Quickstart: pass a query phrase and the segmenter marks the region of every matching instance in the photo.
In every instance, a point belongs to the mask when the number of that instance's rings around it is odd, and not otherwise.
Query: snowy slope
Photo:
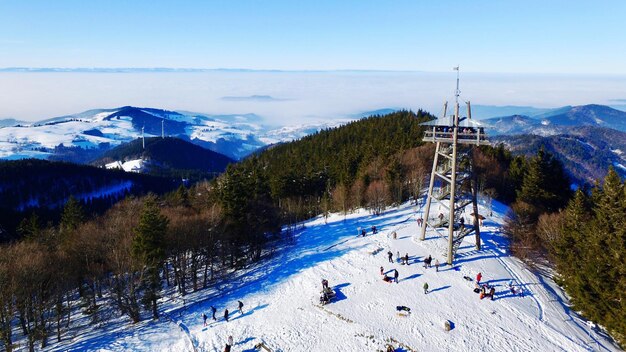
[[[246,271],[235,272],[230,279],[220,283],[213,290],[197,292],[182,299],[166,299],[162,305],[165,318],[158,322],[143,322],[134,326],[120,323],[105,331],[95,330],[78,334],[74,339],[52,347],[55,351],[81,349],[108,351],[222,351],[229,335],[234,336],[234,351],[253,351],[256,344],[263,342],[273,351],[382,351],[388,343],[403,351],[619,351],[599,329],[592,330],[574,313],[567,309],[566,300],[551,279],[533,272],[506,251],[506,242],[500,231],[504,207],[496,205],[494,215],[486,219],[483,229],[483,250],[475,251],[473,239],[466,238],[459,251],[455,268],[444,266],[436,273],[435,268],[425,269],[421,263],[428,254],[444,264],[445,241],[432,232],[423,242],[416,239],[417,227],[415,220],[422,212],[414,206],[406,204],[376,217],[364,211],[346,216],[332,215],[326,224],[322,217],[309,221],[298,232],[294,243],[281,249],[271,258]],[[474,277],[482,271],[484,281],[496,286],[495,300],[481,300],[472,290],[474,285],[462,276]],[[327,278],[337,293],[337,300],[323,307],[318,305],[321,278]],[[387,250],[410,255],[410,266],[387,262]],[[382,282],[379,272],[380,265],[389,273],[395,268],[400,274],[399,284]],[[218,307],[218,320],[206,327],[202,326],[201,313],[210,315],[210,305]],[[512,296],[505,286],[511,279],[526,291],[525,297]],[[395,308],[398,304],[410,307],[413,313],[407,317],[397,316]],[[359,227],[368,229],[368,237],[356,237]],[[237,299],[245,303],[243,315],[236,311]],[[221,318],[225,307],[231,311],[229,323]],[[452,331],[443,330],[446,319],[452,323]],[[369,228],[375,224],[380,232],[373,236]],[[425,295],[422,287],[426,281],[431,291]],[[393,231],[397,232],[397,240],[391,237]]]

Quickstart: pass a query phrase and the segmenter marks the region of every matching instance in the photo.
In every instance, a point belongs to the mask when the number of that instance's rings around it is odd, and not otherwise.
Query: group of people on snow
[[[367,233],[367,230],[364,228],[359,227],[357,230],[358,234],[358,236],[365,237],[366,237]],[[374,224],[371,228],[372,234],[377,234],[378,230],[376,226]]]
[[[493,300],[495,295],[495,287],[487,284],[481,284],[480,287],[479,292],[480,290],[480,294],[479,296],[481,300],[486,297],[490,297],[492,301]]]
[[[406,256],[401,257],[402,261],[401,264],[404,265],[409,265],[409,256],[407,252],[405,255]]]
[[[424,268],[431,268],[432,266],[432,257],[430,254],[428,257],[424,259]]]
[[[384,269],[381,265],[380,269],[380,273],[382,277],[383,276],[382,280],[389,283],[393,282],[398,283],[399,273],[397,270],[398,269],[393,269],[393,278],[389,276],[384,272]]]
[[[212,318],[214,321],[218,321],[217,320],[216,316],[217,308],[212,305],[211,304],[210,310],[211,308]],[[240,300],[238,300],[238,311],[239,311],[242,316],[243,314],[243,309],[244,303]],[[202,313],[203,325],[205,326],[209,325],[207,323],[208,316],[204,313]],[[229,316],[230,314],[227,308],[226,308],[223,316],[225,321],[228,322]]]

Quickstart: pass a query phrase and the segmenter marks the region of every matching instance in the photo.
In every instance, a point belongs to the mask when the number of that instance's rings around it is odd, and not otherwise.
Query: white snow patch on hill
[[[377,217],[363,211],[346,216],[335,214],[326,221],[320,217],[307,222],[295,235],[295,242],[277,251],[274,256],[248,269],[234,272],[230,279],[217,283],[214,288],[174,299],[165,299],[161,306],[164,319],[157,322],[146,321],[135,325],[119,323],[103,331],[97,329],[78,334],[74,339],[52,346],[53,351],[81,349],[108,351],[192,351],[222,351],[229,335],[234,336],[234,351],[250,351],[262,341],[273,351],[378,351],[390,344],[402,351],[562,351],[619,350],[599,328],[591,330],[580,317],[568,309],[566,297],[550,278],[531,271],[509,253],[501,229],[505,207],[497,205],[482,227],[483,248],[477,251],[473,238],[466,238],[459,251],[454,267],[444,266],[437,273],[434,268],[425,269],[421,263],[428,254],[444,263],[445,240],[430,232],[425,241],[418,241],[416,221],[422,210],[406,203]],[[473,291],[474,283],[463,277],[475,278],[480,271],[484,281],[496,287],[495,300],[482,299]],[[337,299],[328,305],[318,306],[321,278],[326,278],[337,293]],[[410,255],[410,266],[387,262],[387,250]],[[203,328],[201,317],[203,312],[210,316],[210,305],[218,307],[218,320]],[[388,273],[399,270],[399,284],[381,281],[380,265]],[[510,280],[526,291],[523,297],[511,294],[507,286]],[[412,313],[409,317],[397,316],[396,305],[411,307]],[[359,228],[368,228],[368,237],[356,237]],[[225,307],[231,312],[230,322],[222,318]],[[245,303],[242,315],[237,310],[237,299]],[[452,322],[452,331],[444,331],[445,321]],[[369,230],[375,224],[380,232],[373,236]],[[423,283],[429,283],[429,294],[423,292]]]
[[[119,161],[112,162],[105,165],[105,168],[110,169],[121,169],[127,172],[143,172],[144,168],[145,161],[142,159],[134,159],[136,160],[131,160],[123,162]]]

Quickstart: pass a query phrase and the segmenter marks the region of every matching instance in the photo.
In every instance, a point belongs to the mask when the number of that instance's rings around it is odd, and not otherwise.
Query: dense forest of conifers
[[[171,179],[136,173],[127,173],[120,170],[110,170],[64,162],[53,162],[35,159],[24,159],[26,160],[0,161],[0,242],[17,238],[16,229],[22,217],[26,217],[36,213],[42,223],[58,222],[63,205],[71,195],[80,200],[89,213],[101,213],[126,196],[145,194],[149,192],[161,194],[175,190],[181,182],[180,179]]]
[[[215,280],[272,254],[274,248],[291,239],[290,229],[303,219],[333,211],[348,212],[364,206],[376,215],[387,206],[418,198],[430,172],[434,147],[421,142],[423,130],[418,124],[433,117],[423,112],[400,111],[389,115],[372,117],[337,128],[323,131],[295,142],[278,145],[230,167],[217,179],[177,190],[163,196],[131,197],[119,202],[103,215],[87,216],[84,208],[73,199],[65,205],[60,222],[55,225],[42,224],[35,214],[22,220],[18,228],[23,239],[0,247],[0,337],[5,349],[10,350],[16,334],[26,336],[30,347],[47,344],[50,339],[62,340],[73,323],[70,313],[78,308],[96,324],[110,319],[105,306],[135,322],[159,315],[159,299],[173,290],[180,296],[212,285]],[[567,289],[577,309],[607,327],[618,338],[624,337],[624,279],[626,188],[619,179],[609,179],[592,190],[582,190],[573,196],[561,164],[543,149],[532,157],[512,156],[503,146],[474,148],[467,162],[477,175],[475,187],[486,197],[499,199],[512,206],[506,226],[515,255],[531,260],[540,256],[552,260],[558,270],[558,279]],[[584,255],[585,264],[568,259],[573,253]],[[587,282],[581,275],[593,276]]]

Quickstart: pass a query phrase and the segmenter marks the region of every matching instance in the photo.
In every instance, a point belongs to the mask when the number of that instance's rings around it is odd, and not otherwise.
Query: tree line
[[[18,238],[17,227],[21,219],[36,213],[42,223],[58,223],[63,206],[71,194],[79,199],[88,214],[102,213],[120,200],[130,195],[138,196],[150,192],[161,194],[174,190],[181,183],[180,179],[165,178],[136,173],[128,173],[121,170],[109,170],[86,165],[81,165],[65,162],[55,162],[33,159],[10,161],[0,161],[0,226],[7,232],[4,236],[0,233],[0,242]]]
[[[555,281],[566,290],[574,310],[581,312],[587,318],[605,327],[622,346],[626,340],[626,185],[612,166],[602,182],[598,181],[593,187],[582,187],[574,191],[560,161],[541,147],[533,157],[513,156],[500,146],[495,148],[481,148],[476,155],[476,164],[482,169],[481,174],[484,184],[483,194],[499,197],[511,206],[505,221],[504,229],[511,242],[510,247],[514,254],[532,266],[545,262],[555,269]]]
[[[602,325],[623,345],[626,341],[626,184],[612,167],[601,184],[597,184],[590,190],[578,189],[565,209],[555,213],[542,214],[538,220],[537,235],[546,246],[551,260],[555,263],[557,271],[556,280],[566,291],[571,298],[572,308],[593,321]]]
[[[270,241],[275,241],[280,232],[279,223],[261,212],[263,222],[259,223],[247,218],[241,218],[239,211],[262,209],[262,196],[256,198],[255,190],[246,188],[248,197],[242,205],[236,200],[224,200],[211,183],[200,183],[189,189],[183,187],[163,197],[152,195],[140,198],[130,197],[117,203],[103,215],[87,218],[81,204],[73,198],[66,203],[58,226],[44,226],[35,214],[22,220],[18,228],[23,240],[0,247],[0,339],[5,350],[10,351],[14,348],[13,327],[17,327],[28,343],[29,350],[34,350],[37,344],[43,349],[53,337],[60,342],[72,325],[73,314],[78,309],[94,324],[105,323],[114,314],[126,316],[129,322],[135,323],[148,317],[158,318],[160,297],[172,290],[181,296],[207,287],[230,270],[244,267],[261,258]]]

